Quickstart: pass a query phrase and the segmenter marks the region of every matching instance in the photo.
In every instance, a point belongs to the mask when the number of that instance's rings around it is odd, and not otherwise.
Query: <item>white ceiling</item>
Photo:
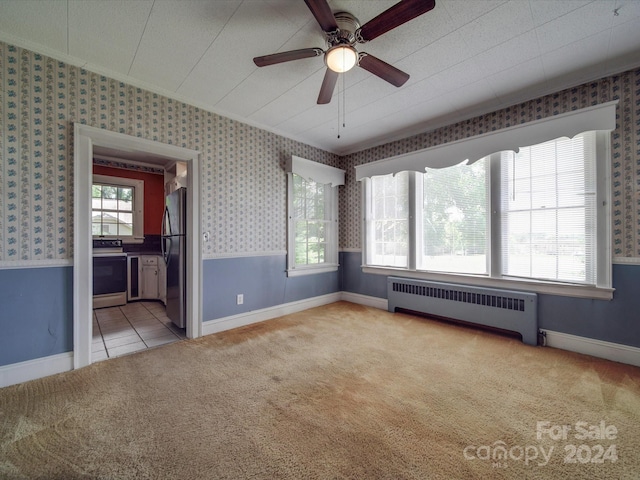
[[[434,10],[358,47],[412,75],[404,87],[397,88],[357,67],[341,77],[330,105],[316,105],[325,68],[321,57],[258,68],[252,61],[252,57],[299,48],[326,47],[324,36],[304,0],[0,0],[0,39],[117,79],[339,154],[349,153],[455,122],[640,65],[640,0],[437,0]],[[350,11],[363,24],[394,4],[398,0],[331,0],[333,11]]]

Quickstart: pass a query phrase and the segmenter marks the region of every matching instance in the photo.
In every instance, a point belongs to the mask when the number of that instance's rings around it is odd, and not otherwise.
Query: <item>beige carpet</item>
[[[131,479],[271,479],[342,478],[365,479],[524,479],[637,479],[640,475],[640,369],[554,349],[527,346],[514,339],[466,327],[341,302],[198,340],[189,340],[100,363],[74,371],[0,390],[0,478],[72,479],[77,478]],[[605,438],[581,438],[585,432]]]

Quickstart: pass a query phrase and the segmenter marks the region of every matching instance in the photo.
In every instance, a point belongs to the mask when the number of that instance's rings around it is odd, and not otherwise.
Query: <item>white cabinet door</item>
[[[142,256],[141,281],[141,297],[145,299],[159,299],[159,277],[157,256]]]

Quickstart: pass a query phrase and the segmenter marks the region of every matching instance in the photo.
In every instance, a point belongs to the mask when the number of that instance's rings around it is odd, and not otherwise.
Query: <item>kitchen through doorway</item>
[[[83,125],[75,124],[74,207],[75,225],[74,238],[74,368],[82,367],[98,360],[128,353],[135,348],[148,348],[184,338],[194,338],[201,335],[201,284],[200,277],[201,261],[199,211],[199,179],[189,172],[198,171],[199,152]],[[121,302],[117,305],[106,304],[94,312],[92,299],[93,289],[93,230],[92,190],[93,186],[93,159],[96,154],[114,160],[125,159],[129,162],[155,165],[166,170],[181,162],[185,168],[185,201],[187,214],[185,220],[186,243],[185,278],[186,296],[184,329],[173,328],[168,318],[160,295],[151,301],[142,297],[134,302]],[[162,255],[146,255],[162,265]],[[144,258],[147,252],[141,251],[140,258]],[[164,195],[159,202],[164,206]]]
[[[144,154],[123,153],[109,148],[96,147],[93,158],[91,232],[93,240],[93,311],[91,356],[94,362],[170,343],[186,338],[184,316],[185,308],[182,304],[176,316],[176,302],[186,303],[184,275],[180,279],[180,299],[175,298],[177,285],[171,291],[171,316],[167,311],[167,271],[171,258],[163,247],[173,243],[164,236],[168,217],[169,199],[174,199],[176,189],[186,193],[188,169],[186,162],[161,159]],[[181,259],[182,273],[186,274],[186,263]],[[171,273],[175,276],[175,269],[171,263]]]

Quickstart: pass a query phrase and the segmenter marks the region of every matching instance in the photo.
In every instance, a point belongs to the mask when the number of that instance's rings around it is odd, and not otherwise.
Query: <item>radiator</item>
[[[520,333],[525,344],[537,345],[538,328],[537,323],[537,294],[531,293],[478,287],[394,277],[388,277],[387,285],[388,297],[388,310],[393,313],[398,308],[501,329]]]

